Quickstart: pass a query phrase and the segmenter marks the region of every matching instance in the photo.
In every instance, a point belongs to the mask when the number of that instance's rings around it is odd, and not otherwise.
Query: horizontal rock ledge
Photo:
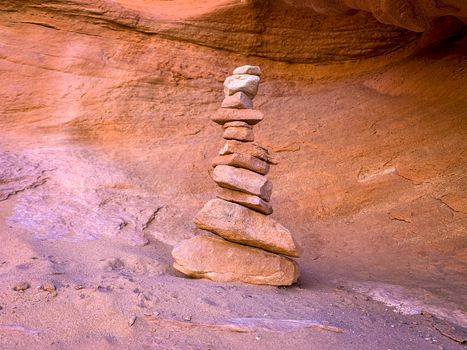
[[[284,227],[269,216],[264,215],[241,205],[220,199],[213,199],[206,203],[194,218],[194,223],[198,228],[209,231],[230,241],[260,248],[271,252],[294,257],[298,257],[299,253],[298,248],[290,232]]]
[[[175,269],[192,278],[206,278],[214,281],[225,282],[241,282],[260,285],[287,286],[296,282],[299,275],[299,269],[296,262],[285,257],[267,252],[263,250],[229,242],[222,239],[205,236],[198,236],[180,243],[172,250],[172,256],[175,261],[173,265]]]

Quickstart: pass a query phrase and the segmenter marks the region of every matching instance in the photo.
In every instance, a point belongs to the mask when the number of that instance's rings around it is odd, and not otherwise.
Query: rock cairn
[[[215,235],[202,235],[183,241],[176,246],[172,253],[175,268],[188,276],[196,278],[206,278],[217,281],[237,281],[255,284],[282,285],[290,285],[297,281],[299,273],[298,265],[290,257],[298,257],[297,246],[290,232],[284,227],[269,216],[273,211],[270,201],[272,190],[272,184],[266,177],[271,165],[275,163],[267,148],[254,143],[254,126],[263,120],[263,114],[258,110],[253,110],[253,100],[257,93],[261,74],[260,68],[256,66],[237,67],[224,83],[225,97],[219,110],[210,119],[223,126],[223,137],[227,142],[212,163],[213,169],[212,178],[220,188],[217,198],[209,201],[193,219],[197,227],[210,232]]]

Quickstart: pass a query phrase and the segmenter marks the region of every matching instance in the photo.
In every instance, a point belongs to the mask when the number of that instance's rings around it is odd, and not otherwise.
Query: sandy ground
[[[1,202],[0,232],[2,244],[0,250],[0,274],[2,281],[0,289],[0,343],[2,349],[130,349],[386,349],[465,349],[465,347],[441,334],[435,327],[447,326],[425,315],[403,316],[390,307],[338,285],[328,285],[317,282],[305,288],[299,285],[287,288],[249,286],[233,283],[226,284],[183,278],[170,268],[169,246],[152,242],[146,246],[129,248],[127,242],[119,239],[101,239],[81,242],[47,241],[32,240],[30,236],[5,224],[5,219],[10,213],[14,200]],[[14,286],[23,281],[29,282],[30,288],[22,292],[14,291]],[[46,281],[57,287],[56,292],[39,289]],[[462,337],[462,333],[450,330],[451,336]]]

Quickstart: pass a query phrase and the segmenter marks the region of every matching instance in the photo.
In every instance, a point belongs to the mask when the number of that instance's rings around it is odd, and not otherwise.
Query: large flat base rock
[[[297,246],[291,234],[286,228],[270,217],[249,209],[241,205],[220,199],[213,199],[206,203],[204,207],[200,210],[194,219],[194,222],[198,228],[212,232],[230,241],[261,248],[276,253],[297,257],[299,253]]]
[[[290,259],[255,248],[245,246],[220,239],[206,236],[199,236],[183,241],[173,249],[172,254],[175,261],[174,268],[190,277],[197,278],[206,278],[215,281],[225,282],[234,281],[255,284],[280,286],[291,285],[297,281],[299,274],[299,269],[297,263]]]

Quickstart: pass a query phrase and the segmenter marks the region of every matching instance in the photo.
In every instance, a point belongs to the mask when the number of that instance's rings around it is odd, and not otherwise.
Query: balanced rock
[[[214,168],[212,175],[213,180],[221,187],[235,190],[258,196],[264,200],[269,202],[272,191],[272,183],[264,176],[249,170],[226,165],[219,165]]]
[[[247,154],[234,153],[229,155],[219,156],[213,159],[212,166],[215,167],[218,165],[228,165],[232,166],[246,169],[251,170],[262,175],[265,175],[269,172],[270,166],[268,163],[258,158],[251,156]]]
[[[229,127],[227,128],[226,128],[223,134],[223,138],[228,140],[232,140],[231,139],[240,141],[245,142],[250,142],[254,141],[254,133],[252,129],[251,128],[241,127]]]
[[[242,127],[253,128],[253,126],[246,123],[247,122],[237,121],[231,121],[233,122],[228,122],[223,125],[224,129],[225,129],[229,127]]]
[[[207,202],[195,218],[194,222],[198,228],[209,231],[231,241],[260,248],[275,253],[296,257],[298,257],[298,250],[295,242],[290,232],[284,227],[270,217],[249,209],[241,205],[223,200],[219,199],[214,199]]]
[[[245,65],[243,66],[237,67],[233,72],[234,75],[245,74],[247,74],[261,76],[261,70],[259,66]]]
[[[226,96],[223,101],[221,107],[224,108],[251,109],[253,108],[253,102],[245,93],[241,92],[238,92],[234,94],[229,96]]]
[[[257,75],[243,74],[234,75],[227,77],[224,83],[224,92],[227,97],[241,91],[245,93],[251,100],[256,96],[258,89],[260,79]]]
[[[221,188],[217,196],[219,198],[227,201],[236,203],[257,211],[262,213],[266,215],[270,215],[273,211],[272,206],[267,202],[261,199],[260,197],[252,195],[237,191],[229,190],[230,189]]]
[[[263,120],[264,116],[262,112],[258,110],[248,109],[234,109],[220,108],[212,117],[211,115],[211,120],[219,124],[223,125],[228,122],[238,121],[242,121],[247,123],[250,125],[254,125],[258,123]]]
[[[269,253],[262,250],[233,243],[217,238],[205,236],[198,236],[191,239],[183,241],[176,246],[172,252],[174,260],[174,268],[188,276],[195,278],[207,278],[215,281],[224,282],[236,281],[240,282],[263,285],[285,286],[295,283],[299,274],[299,269],[295,262],[285,257]]]
[[[241,142],[234,140],[228,140],[222,149],[220,150],[219,155],[226,155],[236,153],[241,153],[250,155],[250,156],[258,158],[271,164],[278,164],[270,155],[268,149],[259,145],[255,143],[247,143]]]

